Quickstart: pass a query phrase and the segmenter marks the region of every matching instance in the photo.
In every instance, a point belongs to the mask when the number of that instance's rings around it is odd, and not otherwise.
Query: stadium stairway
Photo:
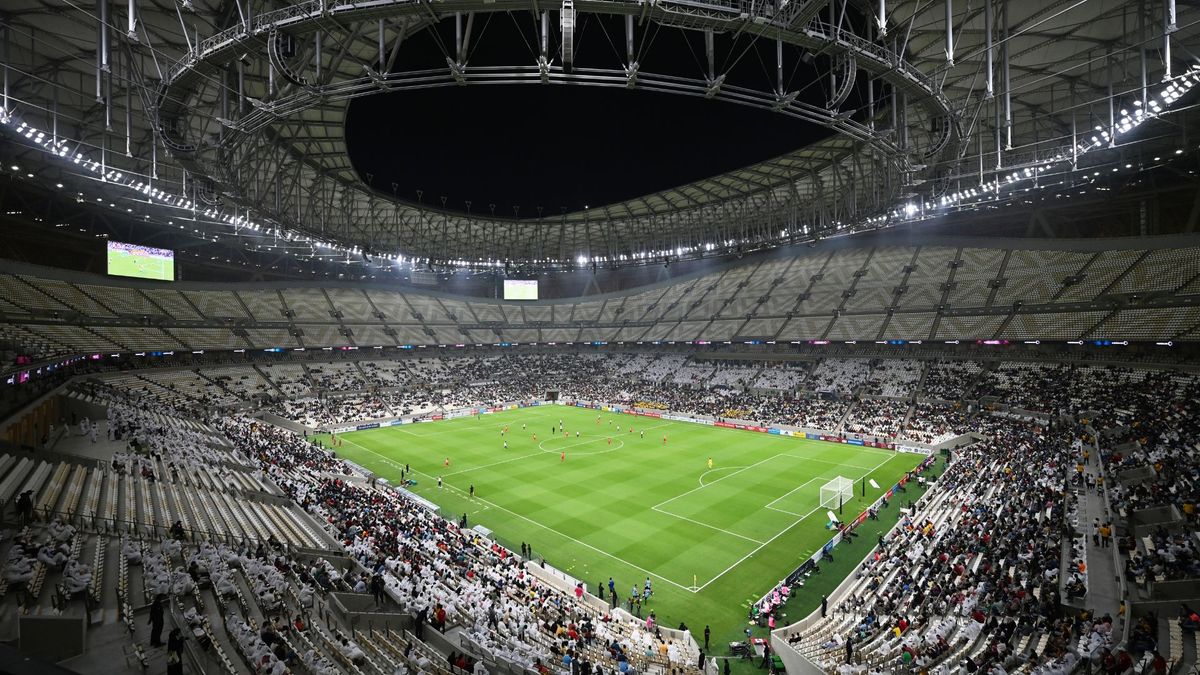
[[[1091,536],[1091,526],[1097,519],[1102,523],[1114,521],[1113,517],[1102,491],[1097,490],[1090,492],[1083,485],[1072,485],[1077,499],[1078,517],[1078,527],[1084,534],[1088,572],[1088,594],[1083,600],[1084,606],[1093,609],[1096,615],[1102,616],[1106,614],[1116,618],[1121,600],[1118,578],[1119,572],[1115,558],[1117,534],[1113,533],[1113,543],[1108,547],[1095,546]],[[1085,466],[1085,471],[1095,476],[1103,474],[1098,451],[1093,447]]]

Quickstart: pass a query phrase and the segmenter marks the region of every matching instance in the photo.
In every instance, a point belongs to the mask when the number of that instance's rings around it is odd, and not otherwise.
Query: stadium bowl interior
[[[0,557],[0,669],[4,672],[425,675],[832,673],[1194,673],[1197,667],[1200,463],[1200,115],[1200,16],[1194,3],[879,0],[504,2],[104,0],[78,6],[11,0],[0,14]]]

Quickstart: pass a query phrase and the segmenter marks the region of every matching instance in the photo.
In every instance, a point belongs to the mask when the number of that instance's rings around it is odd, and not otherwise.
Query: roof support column
[[[386,61],[385,30],[385,20],[381,18],[378,22],[378,64],[381,69]]]
[[[462,62],[463,42],[463,31],[462,12],[455,12],[455,58],[460,63]]]
[[[127,158],[132,158],[132,139],[133,129],[132,98],[133,84],[135,75],[130,53],[127,49],[126,54],[125,111],[125,154]]]
[[[98,0],[99,8],[99,14],[96,61],[96,102],[104,102],[104,74],[109,68],[109,53],[108,32],[107,28],[109,19],[108,13],[109,9],[109,0]]]
[[[537,61],[540,77],[543,84],[549,84],[550,65],[548,54],[548,45],[549,19],[548,10],[542,10],[540,17],[540,51]]]
[[[319,86],[322,80],[322,30],[316,30],[314,40],[314,47],[315,83]]]
[[[869,77],[867,81],[868,126],[871,131],[875,131],[875,118],[876,114],[874,78]]]
[[[1175,0],[1164,0],[1163,54],[1164,70],[1163,81],[1169,80],[1172,77],[1171,34],[1177,30],[1176,19],[1176,7]]]
[[[9,27],[6,23],[5,25],[0,25],[0,68],[3,68],[2,83],[2,103],[0,103],[0,118],[6,123],[8,122],[10,113],[9,108],[9,66],[8,49],[10,33]],[[52,87],[57,96],[57,87]]]
[[[545,59],[548,55],[548,43],[549,21],[548,10],[543,10],[541,17],[541,42],[540,46],[541,56]]]
[[[946,40],[945,49],[947,66],[954,67],[954,49],[953,26],[953,0],[945,0],[945,42]]]
[[[1138,7],[1139,41],[1140,81],[1141,89],[1140,101],[1144,104],[1148,99],[1148,66],[1145,46],[1148,41],[1148,34],[1146,19],[1146,15],[1147,9],[1144,2],[1139,2]]]
[[[626,54],[627,60],[626,59],[625,69],[627,80],[626,88],[631,88],[635,86],[639,69],[639,65],[635,59],[636,55],[635,44],[635,32],[633,14],[625,15]]]
[[[993,0],[985,0],[984,8],[985,34],[986,76],[985,82],[986,92],[986,98],[991,99],[994,95],[994,48],[993,44],[994,22],[994,15]]]
[[[1072,149],[1072,170],[1076,169],[1079,150],[1077,120],[1074,110],[1072,113],[1071,127]],[[1072,91],[1072,101],[1074,97],[1074,92]],[[1075,88],[1072,85],[1072,90]]]
[[[573,5],[573,0],[563,0],[560,16],[560,23],[563,66],[565,71],[571,72],[573,65],[573,61],[575,46],[574,37],[576,25],[576,11]]]
[[[1006,149],[1012,149],[1012,124],[1013,120],[1012,111],[1010,54],[1009,45],[1009,23],[1008,0],[1002,0],[1002,49],[1004,88],[1004,108],[1006,136]]]
[[[979,174],[978,179],[979,184],[983,185],[985,181],[984,176],[985,171],[984,166],[984,134],[980,133],[977,140],[978,146],[978,170]]]
[[[158,177],[157,172],[157,134],[152,132],[150,144],[151,156],[151,166],[150,179],[155,181]]]
[[[1108,109],[1109,120],[1108,121],[1109,147],[1112,148],[1116,146],[1115,137],[1116,132],[1115,113],[1115,101],[1113,87],[1113,67],[1112,48],[1110,44],[1107,49],[1106,56],[1107,79],[1108,83],[1107,87]]]
[[[634,49],[634,39],[633,16],[630,14],[625,16],[626,38],[627,63],[633,63],[635,54]]]
[[[1003,166],[1002,162],[1003,152],[1001,112],[1001,100],[995,97],[993,100],[994,125],[996,162],[995,167],[997,171],[1001,170]]]
[[[57,144],[59,139],[58,132],[59,100],[59,86],[52,86],[52,92],[51,129],[53,141]],[[5,100],[4,106],[0,108],[0,117],[6,116],[7,108],[7,100]],[[7,99],[7,65],[5,68],[5,96]],[[51,77],[56,79],[60,74],[57,68]],[[0,60],[6,60],[7,53],[0,54]]]
[[[136,0],[128,0],[127,9],[128,16],[127,19],[127,38],[134,43],[138,41],[136,30]]]
[[[784,91],[783,47],[782,41],[777,39],[776,42],[776,81],[777,79],[776,92],[777,95],[782,95]]]
[[[898,144],[900,143],[899,120],[899,99],[898,92],[894,84],[890,86],[891,110],[891,127],[894,137],[894,141]]]

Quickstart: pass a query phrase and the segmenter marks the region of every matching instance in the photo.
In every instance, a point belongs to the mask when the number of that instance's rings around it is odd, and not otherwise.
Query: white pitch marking
[[[765,547],[793,528],[821,507],[820,506],[799,518],[789,526],[785,528],[754,550],[747,554],[698,588],[701,590],[717,580]],[[890,455],[889,457],[875,467],[864,474],[860,478],[864,477],[872,473],[892,459]]]
[[[762,544],[765,542],[727,530],[704,523],[700,521],[664,510],[657,507],[651,507],[652,510],[662,514],[676,518],[735,537],[758,544]]]
[[[733,469],[743,469],[748,467],[742,466],[732,466],[730,467],[720,467],[707,470],[700,475],[699,479],[699,483],[701,487],[705,486],[703,479],[708,473],[721,471]]]
[[[523,515],[510,510],[493,502],[476,497],[477,501],[505,512],[538,527],[542,528],[580,545],[631,567],[685,591],[694,592],[691,587],[676,582],[582,541],[558,531],[548,526],[533,520]],[[379,453],[351,441],[346,441],[369,453],[373,454],[386,460],[387,458]],[[436,477],[414,469],[414,473],[420,473],[432,479]],[[447,485],[451,489],[461,493],[460,489]]]
[[[732,570],[802,522],[821,507],[816,508],[800,517],[795,521],[705,583],[699,587],[682,585],[621,558],[556,530],[543,524],[491,502],[477,498],[482,503],[493,506],[512,515],[603,555],[629,566],[683,590],[695,593],[699,592]],[[811,462],[864,469],[862,466],[828,461],[785,453],[781,453],[745,467],[702,486],[682,493],[650,508],[681,519],[685,518],[659,509],[662,505],[749,469],[781,456],[785,456]],[[885,459],[862,475],[860,479],[872,473],[898,455],[895,453],[862,446],[855,446],[856,451],[868,450],[877,455],[886,455]],[[349,440],[351,444],[394,464],[389,458]],[[656,428],[673,424],[673,420],[649,428]],[[420,471],[414,471],[431,478],[435,477]],[[457,488],[447,485],[450,489],[460,492]],[[417,436],[423,436],[404,430],[407,433]],[[771,510],[783,512],[780,508]],[[726,531],[735,536],[742,536]],[[781,438],[788,437],[775,435]]]
[[[745,471],[784,455],[780,454],[766,458],[754,464],[744,467],[725,476],[719,478],[698,488],[694,488],[652,506],[652,509],[661,507],[684,496],[713,485]]]
[[[442,474],[443,478],[462,474],[479,470],[520,460],[542,455],[543,451],[511,458],[504,460],[488,464],[465,469],[446,474]]]
[[[545,453],[563,452],[569,448],[580,446],[603,440],[606,437],[591,436],[591,440],[587,440],[562,446],[558,448],[545,448],[544,444],[553,439],[548,439],[540,441],[538,447]],[[624,441],[618,437],[617,439],[621,444],[620,446],[595,452],[581,453],[587,455],[603,454],[616,451],[624,447]]]
[[[827,480],[820,478],[813,478],[798,486],[765,505],[764,508],[803,518],[806,517],[796,513],[775,507],[773,505],[798,490],[817,480]]]

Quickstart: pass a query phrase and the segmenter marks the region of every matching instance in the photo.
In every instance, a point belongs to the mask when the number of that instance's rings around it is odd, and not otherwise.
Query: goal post
[[[827,509],[836,509],[846,502],[854,499],[854,481],[840,475],[821,486],[820,493],[821,507]]]

